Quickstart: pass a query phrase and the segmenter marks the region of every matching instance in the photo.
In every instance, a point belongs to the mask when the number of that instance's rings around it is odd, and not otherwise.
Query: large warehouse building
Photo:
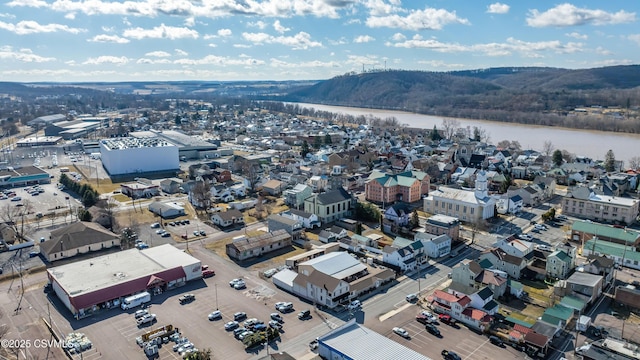
[[[55,293],[76,318],[85,317],[102,308],[117,307],[123,298],[139,292],[147,291],[154,295],[183,285],[188,281],[201,278],[201,261],[168,244],[142,250],[132,249],[47,269],[49,280]]]
[[[153,173],[175,171],[179,170],[179,164],[178,147],[165,140],[157,138],[141,139],[127,137],[129,138],[119,138],[100,140],[100,146],[101,160],[106,171],[112,176],[116,175],[137,174]]]

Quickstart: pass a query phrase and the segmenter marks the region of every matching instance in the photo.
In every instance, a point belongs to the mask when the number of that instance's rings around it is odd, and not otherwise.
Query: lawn
[[[536,301],[539,305],[552,306],[553,288],[552,286],[548,285],[541,281],[521,280],[521,282],[524,286],[524,290],[528,293],[530,298]]]

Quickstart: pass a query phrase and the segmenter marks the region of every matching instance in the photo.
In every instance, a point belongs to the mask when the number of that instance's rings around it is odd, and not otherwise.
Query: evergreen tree
[[[411,228],[415,228],[419,226],[419,217],[417,209],[415,209],[412,214],[411,221],[410,219],[410,224]]]
[[[435,141],[439,141],[441,138],[440,134],[439,134],[435,124],[434,123],[433,131],[432,129],[431,136],[431,140]]]
[[[552,159],[553,163],[557,166],[561,166],[563,162],[563,158],[562,151],[558,149],[557,149],[553,152],[552,157]]]
[[[310,151],[309,145],[307,141],[308,140],[304,140],[302,144],[301,151],[301,155],[304,159],[306,156]]]
[[[326,134],[325,135],[324,140],[324,144],[328,145],[332,144],[332,139],[330,134],[328,133]]]
[[[604,165],[606,172],[613,172],[615,169],[615,156],[612,150],[610,149],[606,152]]]

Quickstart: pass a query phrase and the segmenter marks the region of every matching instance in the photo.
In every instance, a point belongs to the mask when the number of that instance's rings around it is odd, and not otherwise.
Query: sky
[[[640,63],[640,0],[560,2],[541,0],[532,1],[518,0],[498,2],[475,0],[111,0],[0,0],[0,81],[32,82],[37,81],[73,82],[113,81],[190,80],[228,81],[233,80],[319,80],[354,72],[389,69],[436,71],[464,70],[506,66],[545,66],[575,69]]]

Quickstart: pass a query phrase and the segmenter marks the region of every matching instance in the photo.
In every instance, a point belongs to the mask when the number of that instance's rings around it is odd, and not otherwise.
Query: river
[[[606,153],[609,149],[613,150],[617,160],[624,160],[626,165],[628,160],[635,156],[640,156],[640,135],[562,128],[540,126],[467,119],[456,119],[461,127],[473,129],[474,126],[484,129],[490,138],[490,142],[496,144],[503,140],[518,141],[524,149],[542,150],[545,141],[551,141],[555,148],[565,150],[578,156],[585,156],[595,159],[604,159]],[[441,127],[444,117],[433,116],[400,111],[334,106],[303,103],[294,103],[300,106],[335,113],[341,113],[356,116],[384,118],[395,117],[401,123],[411,127],[433,129],[434,125]]]

